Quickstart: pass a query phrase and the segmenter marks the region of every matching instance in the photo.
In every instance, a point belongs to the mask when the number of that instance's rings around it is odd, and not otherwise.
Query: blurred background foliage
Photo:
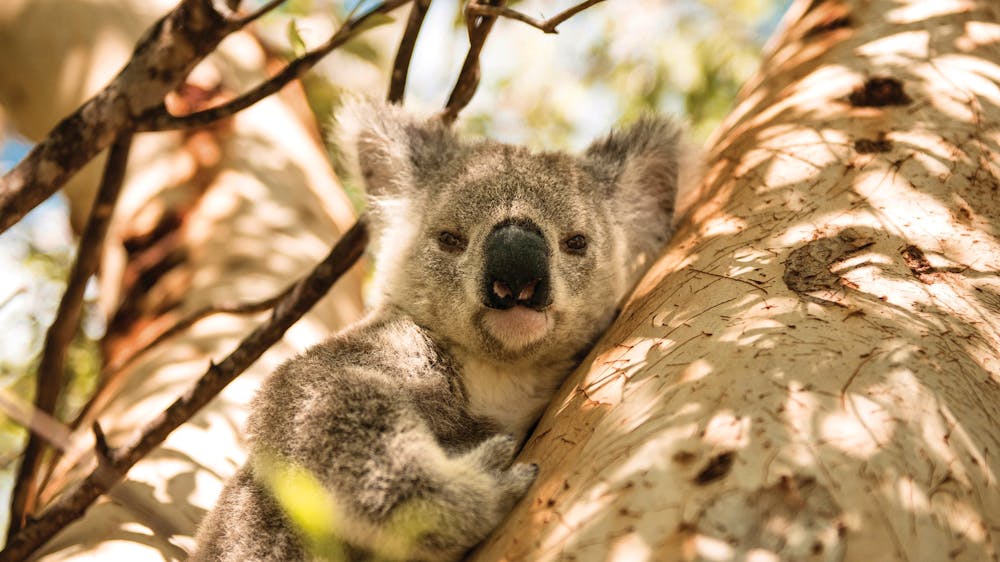
[[[630,121],[645,110],[674,113],[689,123],[693,141],[702,142],[729,111],[739,87],[758,66],[762,46],[791,0],[606,0],[562,24],[557,35],[549,35],[514,20],[501,20],[495,25],[482,54],[482,79],[477,94],[456,125],[464,132],[537,147],[578,150],[616,123]],[[56,196],[0,237],[0,390],[31,400],[34,373],[45,332],[55,313],[75,247],[75,235],[69,230],[66,205]],[[323,60],[303,81],[319,127],[326,129],[338,104],[348,92],[384,98],[393,59],[409,7],[394,13],[395,23],[372,29]],[[469,44],[462,17],[462,1],[433,0],[410,66],[406,106],[428,114],[444,106]],[[366,8],[373,0],[290,0],[259,23],[256,31],[270,51],[280,58],[290,58],[296,50],[321,43],[353,10]],[[60,417],[65,420],[82,407],[100,377],[98,343],[104,329],[90,287],[83,325],[70,353]],[[0,505],[7,506],[11,473],[26,433],[0,414]],[[4,124],[0,107],[0,172],[8,169],[25,154],[30,145]],[[576,0],[520,0],[508,5],[532,16],[549,16],[575,4]],[[354,201],[359,202],[357,187],[348,185]]]
[[[756,69],[763,44],[774,29],[791,0],[605,0],[561,24],[558,34],[546,34],[520,22],[502,19],[494,27],[481,55],[482,77],[478,91],[456,125],[462,132],[540,148],[579,150],[617,123],[628,122],[647,110],[677,114],[689,124],[691,140],[702,143],[730,110],[738,89]],[[406,8],[395,13],[396,24],[380,27],[355,39],[323,61],[305,81],[310,102],[320,124],[326,126],[344,94],[383,97],[406,13]],[[405,106],[429,114],[444,106],[464,58],[468,44],[461,3],[454,0],[433,0],[415,50],[409,76]],[[292,0],[260,26],[260,34],[273,52],[289,57],[299,39],[308,47],[321,43],[357,4],[349,0]],[[576,1],[516,0],[507,5],[529,15],[543,19],[573,5]],[[296,39],[290,42],[288,29],[294,25]]]

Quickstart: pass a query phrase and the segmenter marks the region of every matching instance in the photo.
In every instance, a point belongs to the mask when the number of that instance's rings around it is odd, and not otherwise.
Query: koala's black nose
[[[509,309],[519,304],[537,309],[550,305],[549,270],[549,251],[547,243],[536,226],[527,223],[503,223],[494,228],[485,240],[485,270],[483,292],[485,306],[497,309]]]

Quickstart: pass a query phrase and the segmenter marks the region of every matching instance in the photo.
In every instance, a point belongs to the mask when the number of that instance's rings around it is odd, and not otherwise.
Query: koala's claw
[[[517,452],[518,441],[512,436],[507,434],[499,434],[486,439],[469,454],[475,457],[475,461],[485,470],[489,472],[502,472],[509,466]]]
[[[522,498],[537,478],[539,471],[538,465],[534,463],[516,463],[507,470],[502,473],[499,479],[499,483],[503,491],[503,497],[504,511],[508,510],[518,501]]]
[[[517,463],[504,473],[504,479],[511,483],[524,485],[524,491],[532,484],[537,477],[539,472],[539,466],[535,463]]]

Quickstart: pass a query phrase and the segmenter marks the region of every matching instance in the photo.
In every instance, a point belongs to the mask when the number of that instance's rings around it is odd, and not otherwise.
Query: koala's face
[[[480,355],[507,361],[568,358],[587,348],[612,319],[621,298],[669,236],[676,181],[675,128],[666,121],[643,121],[625,135],[612,135],[596,144],[582,157],[553,153],[541,153],[488,141],[464,143],[438,125],[420,123],[393,107],[375,106],[358,136],[359,164],[367,182],[375,228],[377,282],[383,305],[398,307],[440,337]]]
[[[588,343],[612,315],[626,280],[623,250],[613,236],[612,212],[606,199],[592,196],[600,188],[571,158],[557,155],[535,156],[524,150],[493,143],[482,143],[468,149],[442,169],[416,174],[428,194],[409,240],[397,274],[391,276],[387,286],[388,298],[435,332],[465,346],[504,358],[534,354],[551,346]]]

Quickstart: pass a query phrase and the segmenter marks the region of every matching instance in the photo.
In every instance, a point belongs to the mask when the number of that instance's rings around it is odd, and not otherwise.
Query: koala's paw
[[[516,463],[507,470],[502,472],[498,480],[503,492],[503,497],[508,509],[524,495],[537,478],[539,471],[538,465],[534,463]]]
[[[494,500],[500,517],[512,508],[514,504],[523,497],[538,475],[538,465],[531,463],[512,463],[518,449],[518,441],[511,436],[500,434],[486,439],[465,455],[465,460],[472,463],[477,469],[491,476],[492,486],[497,493]]]
[[[470,460],[487,472],[498,473],[504,472],[510,465],[517,452],[517,442],[511,435],[497,434],[485,440],[468,453]]]

